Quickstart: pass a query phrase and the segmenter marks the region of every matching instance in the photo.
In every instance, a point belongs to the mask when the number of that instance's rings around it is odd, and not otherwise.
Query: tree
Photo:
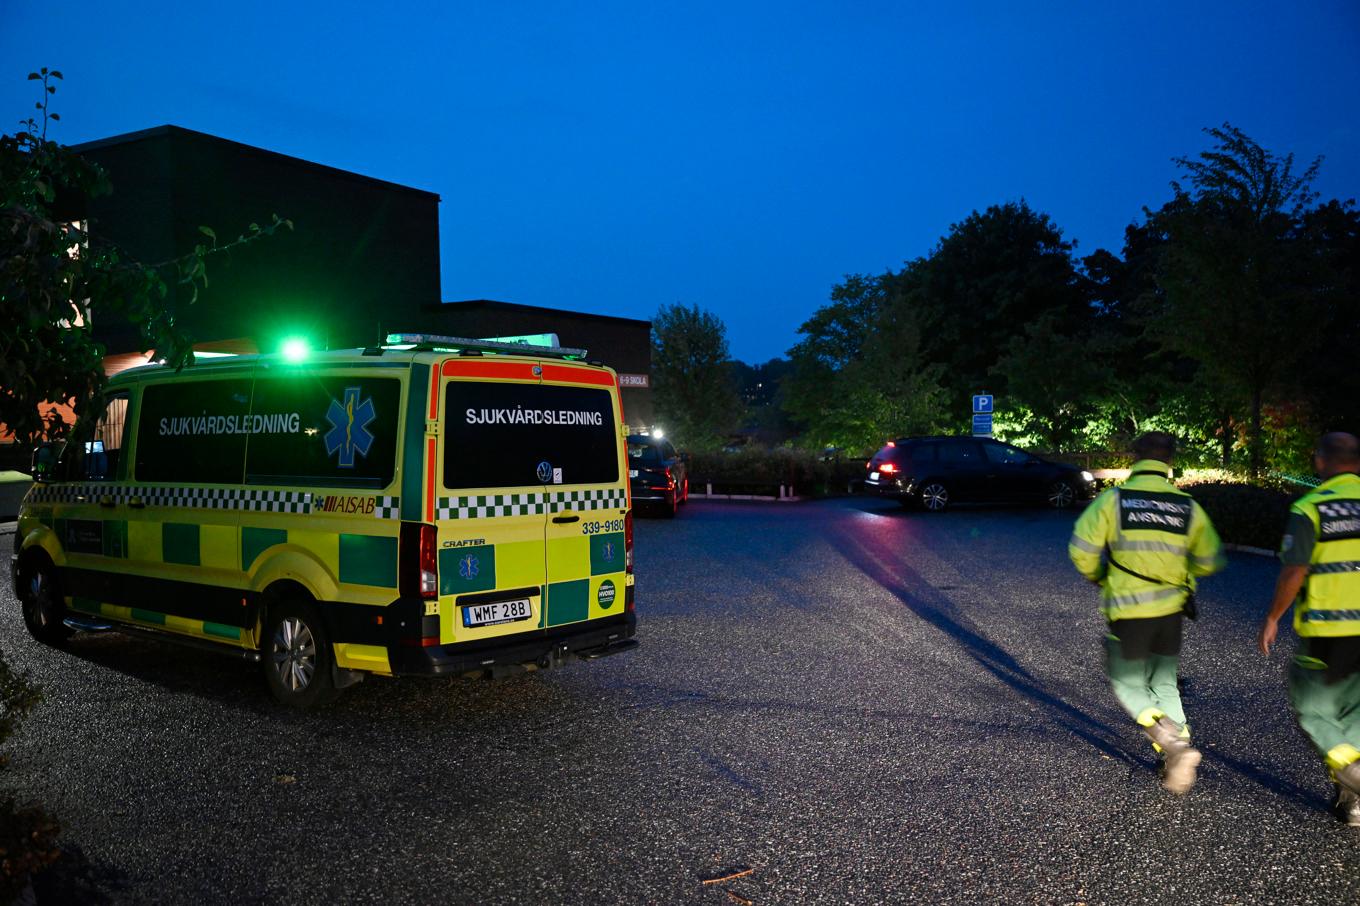
[[[652,322],[652,370],[657,413],[668,432],[679,444],[698,449],[718,446],[741,418],[741,407],[729,373],[730,368],[725,326],[718,317],[696,306],[675,305],[661,306]]]
[[[155,350],[159,358],[178,369],[192,360],[192,340],[177,327],[165,304],[168,287],[174,283],[187,288],[190,305],[208,281],[206,262],[210,256],[248,243],[292,225],[276,216],[264,228],[253,223],[244,235],[220,245],[212,228],[200,227],[202,239],[189,255],[150,265],[133,260],[117,248],[94,238],[85,225],[59,218],[56,205],[64,199],[98,196],[111,190],[106,173],[48,137],[49,126],[61,118],[48,108],[62,72],[45,68],[27,77],[41,83],[40,118],[29,117],[17,134],[0,136],[0,420],[22,443],[66,429],[52,414],[39,414],[43,402],[71,402],[77,415],[100,406],[104,386],[103,347],[93,339],[93,322],[129,322],[137,326],[143,350]]]
[[[1292,153],[1281,158],[1263,148],[1236,127],[1228,124],[1205,130],[1215,144],[1196,158],[1176,158],[1185,183],[1173,182],[1174,198],[1148,217],[1148,227],[1166,237],[1157,265],[1157,293],[1146,297],[1142,317],[1149,333],[1167,349],[1199,363],[1199,375],[1227,412],[1237,408],[1246,412],[1250,469],[1258,473],[1264,465],[1263,414],[1269,393],[1279,390],[1294,369],[1304,362],[1322,310],[1322,288],[1327,282],[1309,245],[1304,216],[1316,197],[1311,187],[1321,164],[1321,157],[1296,175]]]
[[[798,331],[805,337],[790,352],[793,373],[787,378],[785,408],[804,428],[806,444],[816,447],[832,446],[858,451],[874,449],[889,438],[935,430],[943,419],[942,367],[928,363],[923,354],[920,318],[905,296],[906,282],[889,273],[878,277],[851,274],[831,291],[831,303],[818,310]]]

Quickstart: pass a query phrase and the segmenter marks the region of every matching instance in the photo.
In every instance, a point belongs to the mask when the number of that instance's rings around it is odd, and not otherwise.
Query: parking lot
[[[1101,672],[1096,593],[1070,569],[1064,549],[1075,513],[1016,508],[907,512],[888,502],[858,498],[800,504],[691,502],[675,520],[638,520],[636,531],[639,649],[624,655],[498,682],[369,679],[317,714],[276,708],[252,665],[115,634],[77,636],[63,653],[29,641],[10,588],[0,591],[0,650],[42,686],[47,699],[14,741],[6,783],[58,815],[68,857],[39,884],[40,902],[93,902],[808,903],[937,902],[1147,903],[1354,902],[1360,895],[1360,834],[1329,817],[1325,772],[1290,720],[1282,677],[1293,639],[1267,660],[1254,651],[1254,633],[1276,573],[1272,560],[1235,553],[1226,572],[1204,583],[1200,620],[1188,630],[1183,671],[1187,711],[1206,756],[1199,785],[1182,800],[1158,789],[1150,750],[1113,701]]]

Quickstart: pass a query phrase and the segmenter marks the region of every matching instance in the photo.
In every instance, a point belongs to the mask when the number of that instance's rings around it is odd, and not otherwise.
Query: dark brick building
[[[438,195],[173,126],[165,126],[73,146],[75,150],[109,172],[113,194],[68,204],[65,217],[87,220],[93,236],[113,243],[139,261],[154,263],[178,258],[206,239],[198,227],[210,226],[222,244],[278,213],[295,227],[208,261],[210,283],[193,305],[178,287],[169,302],[176,318],[202,349],[235,352],[275,351],[286,336],[303,335],[318,347],[341,348],[375,344],[394,331],[478,337],[555,333],[563,345],[587,348],[591,357],[625,374],[624,406],[629,423],[640,427],[651,423],[650,322],[483,300],[443,303],[440,285]],[[135,332],[123,325],[95,324],[96,334],[108,345],[110,371],[142,363]]]

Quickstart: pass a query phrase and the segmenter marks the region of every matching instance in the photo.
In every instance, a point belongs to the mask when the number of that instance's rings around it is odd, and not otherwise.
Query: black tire
[[[663,500],[662,505],[662,516],[669,519],[673,519],[677,514],[679,503],[679,490],[667,501]]]
[[[1049,506],[1054,509],[1062,510],[1071,508],[1076,498],[1076,490],[1069,482],[1059,480],[1052,483],[1047,490],[1045,498]]]
[[[937,480],[932,479],[923,483],[917,496],[921,507],[930,512],[942,512],[948,507],[950,500],[949,491],[945,484]]]
[[[21,607],[24,624],[31,635],[38,641],[48,645],[61,646],[72,635],[72,630],[64,624],[66,609],[61,589],[57,582],[52,565],[31,558],[21,569]]]
[[[284,598],[273,603],[267,613],[262,649],[262,666],[270,692],[279,703],[288,707],[303,709],[318,707],[332,700],[337,693],[333,677],[334,654],[327,634],[315,606],[308,601]]]

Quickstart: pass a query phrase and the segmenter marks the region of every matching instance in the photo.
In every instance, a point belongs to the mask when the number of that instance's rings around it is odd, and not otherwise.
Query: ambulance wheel
[[[920,490],[919,497],[920,505],[929,512],[942,512],[949,506],[949,492],[945,485],[937,481],[929,481]]]
[[[333,651],[324,627],[314,606],[309,602],[297,599],[282,599],[270,606],[266,620],[262,661],[266,681],[275,699],[285,706],[303,709],[319,706],[334,698]]]
[[[1046,498],[1051,508],[1058,509],[1066,509],[1071,507],[1075,500],[1076,494],[1075,490],[1068,482],[1059,480],[1055,482],[1049,487]]]
[[[51,565],[31,559],[23,569],[21,583],[23,620],[30,634],[38,641],[53,646],[60,646],[73,632],[64,624],[65,608],[63,597],[55,579]]]

